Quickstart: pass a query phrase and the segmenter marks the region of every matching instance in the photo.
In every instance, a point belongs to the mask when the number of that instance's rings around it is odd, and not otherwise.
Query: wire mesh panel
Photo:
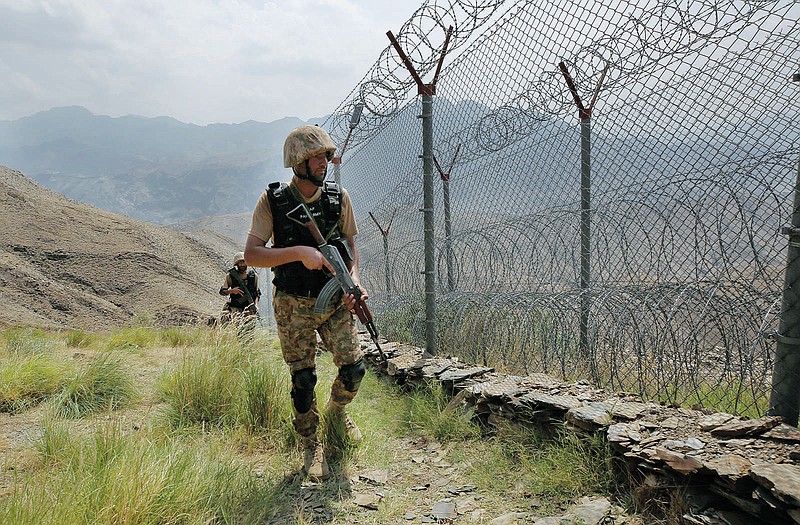
[[[800,86],[791,79],[800,69],[800,4],[792,0],[756,1],[710,0],[425,2],[397,35],[421,76],[435,68],[447,26],[455,27],[448,57],[437,83],[433,109],[435,156],[443,171],[436,198],[437,349],[511,373],[545,372],[575,380],[582,379],[667,402],[758,415],[767,411],[775,347],[767,335],[777,329],[786,257],[786,238],[777,232],[790,220],[800,147],[800,126],[797,121]],[[374,66],[324,124],[340,143],[347,134],[350,111],[359,102],[366,108],[341,168],[342,181],[353,197],[360,225],[358,244],[362,279],[384,336],[417,344],[424,341],[422,182],[420,107],[414,83],[389,45]],[[581,250],[582,190],[591,192],[589,251]],[[583,120],[562,71],[568,71],[580,101],[596,100],[589,118]],[[581,305],[588,306],[587,345],[579,341]],[[585,125],[591,125],[591,150],[581,159]],[[591,257],[590,280],[581,280],[581,260]],[[590,157],[591,187],[580,187],[588,178],[586,159]]]

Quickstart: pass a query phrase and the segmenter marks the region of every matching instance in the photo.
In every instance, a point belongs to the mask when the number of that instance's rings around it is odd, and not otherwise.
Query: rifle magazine
[[[320,292],[315,303],[313,311],[316,314],[321,314],[327,311],[334,296],[341,288],[338,282],[335,278],[331,278],[324,286]]]

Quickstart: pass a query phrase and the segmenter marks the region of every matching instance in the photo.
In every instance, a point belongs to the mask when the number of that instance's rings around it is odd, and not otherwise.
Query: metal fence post
[[[580,287],[581,291],[580,302],[580,352],[585,356],[590,355],[589,330],[589,318],[591,307],[590,298],[588,292],[591,285],[591,112],[582,112],[580,121],[581,133],[581,168],[580,201],[581,205],[580,220]]]
[[[581,128],[581,167],[580,200],[581,207],[580,220],[580,288],[581,292],[579,310],[579,349],[582,356],[589,358],[591,353],[590,349],[589,320],[591,308],[591,299],[589,292],[591,285],[591,138],[591,121],[592,111],[609,66],[606,64],[589,105],[585,107],[582,102],[572,79],[563,60],[559,65],[569,89],[578,108]],[[589,361],[594,374],[595,370],[593,362]]]
[[[436,355],[436,297],[435,244],[435,215],[433,193],[433,124],[432,119],[433,96],[429,94],[422,94],[422,112],[421,116],[423,135],[423,198],[425,269],[425,300],[426,322],[426,351],[431,355]]]
[[[423,131],[423,187],[424,195],[423,204],[424,224],[425,262],[425,275],[426,347],[423,353],[424,358],[436,356],[436,309],[435,288],[436,284],[435,257],[433,183],[433,121],[432,116],[433,96],[436,92],[436,84],[453,30],[450,25],[443,45],[442,50],[432,82],[427,84],[423,83],[412,63],[408,58],[391,31],[386,32],[388,37],[418,86],[418,94],[422,96],[422,112],[421,116]]]
[[[446,260],[447,272],[448,292],[453,292],[455,289],[455,285],[453,265],[452,238],[452,229],[450,209],[450,203],[449,180],[444,180],[442,183],[444,209],[445,231],[445,240]]]
[[[781,233],[788,235],[787,261],[778,333],[771,335],[776,341],[776,352],[773,372],[769,414],[782,416],[786,423],[797,427],[800,408],[800,159],[798,157],[791,225],[782,227]],[[800,72],[793,75],[794,82],[800,82]]]
[[[332,162],[334,166],[334,179],[337,186],[341,189],[341,180],[340,167],[343,155],[346,149],[352,133],[355,128],[359,123],[364,106],[363,102],[355,105],[351,117],[349,127],[349,131],[343,145],[339,151],[339,154],[332,159]]]
[[[389,257],[389,253],[388,236],[383,236],[384,261],[385,279],[385,283],[387,298],[388,301],[391,301],[392,297],[391,275],[390,268]]]
[[[338,187],[341,187],[340,166],[341,162],[333,162],[334,166],[334,180]],[[335,161],[340,159],[334,158]]]
[[[388,237],[392,222],[393,222],[396,209],[395,209],[386,227],[382,227],[381,225],[372,213],[373,212],[368,212],[369,215],[378,228],[383,238],[383,239],[385,274],[385,284],[387,297],[387,301],[391,301],[392,295],[391,274],[390,270],[389,253]]]
[[[448,292],[455,292],[455,280],[453,264],[452,235],[452,229],[449,185],[452,169],[457,159],[460,150],[461,144],[459,144],[456,149],[453,159],[447,171],[443,169],[434,155],[433,160],[442,181],[443,200],[444,208],[445,240]]]

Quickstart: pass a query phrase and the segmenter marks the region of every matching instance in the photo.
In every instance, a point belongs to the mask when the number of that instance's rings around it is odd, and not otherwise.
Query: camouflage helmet
[[[234,256],[233,261],[233,265],[235,266],[240,262],[245,261],[244,253],[242,252],[237,252]]]
[[[305,125],[297,128],[290,132],[285,141],[284,146],[284,167],[289,168],[293,167],[320,153],[325,152],[329,161],[331,160],[334,152],[337,148],[333,141],[325,130],[318,126]]]

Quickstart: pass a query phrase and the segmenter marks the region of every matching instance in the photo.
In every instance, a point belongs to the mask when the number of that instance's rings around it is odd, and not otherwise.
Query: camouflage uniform
[[[233,273],[239,271],[237,264],[244,261],[244,256],[241,251],[234,255],[233,267],[226,272],[225,279],[219,291],[220,295],[227,296],[227,300],[223,307],[219,322],[224,326],[232,324],[238,328],[240,334],[252,332],[256,325],[258,311],[256,303],[249,304],[245,296],[235,296],[229,294],[230,290],[241,287],[239,283],[234,280]],[[244,277],[239,276],[253,300],[257,301],[261,294],[258,284],[258,275],[251,269],[246,272]]]
[[[332,386],[330,399],[331,409],[343,413],[343,407],[355,397],[363,370],[362,354],[354,317],[346,307],[343,300],[333,301],[327,312],[320,314],[314,314],[315,293],[308,296],[278,289],[279,280],[276,276],[273,306],[284,360],[288,364],[293,376],[293,401],[295,373],[311,371],[315,377],[309,383],[316,383],[316,359],[317,333],[333,356],[333,361],[340,371]],[[301,126],[292,132],[284,145],[284,166],[294,168],[295,177],[303,178],[298,173],[298,166],[308,162],[307,158],[326,152],[329,161],[336,147],[325,132],[317,126]],[[275,245],[279,221],[288,221],[283,217],[274,217],[268,189],[261,196],[253,213],[249,234],[265,242],[270,241]],[[298,412],[296,402],[292,403],[295,429],[303,437],[314,437],[320,420],[314,391],[310,400],[310,408],[306,411]],[[353,239],[358,232],[349,195],[345,189],[339,189],[341,207],[337,227],[343,237]],[[294,197],[310,206],[324,197],[321,188],[309,197],[300,194],[293,179],[288,188]],[[307,399],[300,405],[305,409]],[[303,265],[295,262],[295,267]]]
[[[333,305],[324,314],[314,314],[313,309],[316,299],[294,296],[277,291],[274,297],[274,310],[283,357],[292,372],[315,367],[316,347],[317,343],[316,334],[318,332],[327,350],[331,352],[334,364],[339,368],[356,363],[362,356],[354,319],[343,300]],[[314,396],[311,410],[305,413],[299,413],[294,409],[294,425],[300,436],[308,436],[315,433],[319,422],[319,414]],[[337,405],[343,406],[351,402],[357,393],[347,390],[341,378],[337,376],[331,388],[330,400]]]

